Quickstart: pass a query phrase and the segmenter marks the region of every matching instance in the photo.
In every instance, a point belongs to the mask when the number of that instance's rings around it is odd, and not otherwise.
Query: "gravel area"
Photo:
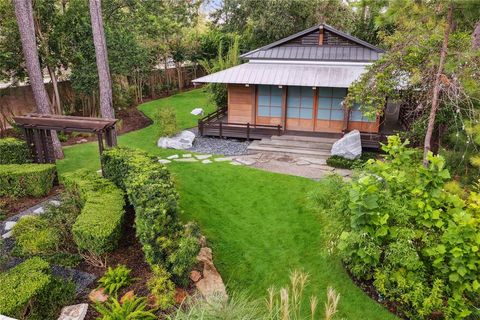
[[[234,139],[225,139],[206,137],[198,137],[194,140],[193,147],[187,150],[194,152],[208,154],[216,154],[229,156],[246,154],[247,148],[250,143],[249,141]]]

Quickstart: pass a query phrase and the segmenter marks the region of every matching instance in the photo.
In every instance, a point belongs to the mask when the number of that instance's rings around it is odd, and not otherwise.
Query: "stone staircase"
[[[330,151],[333,143],[339,139],[333,138],[302,136],[285,135],[280,136],[273,136],[269,138],[265,138],[253,142],[248,146],[247,150],[249,154],[262,152],[273,153],[279,153],[292,155],[305,156],[313,158],[327,159],[330,155]]]

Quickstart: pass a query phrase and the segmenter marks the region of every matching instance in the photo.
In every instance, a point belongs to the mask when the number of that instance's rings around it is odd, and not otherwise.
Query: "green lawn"
[[[199,163],[171,163],[169,167],[175,178],[181,198],[184,220],[197,220],[213,249],[215,262],[227,285],[229,291],[245,291],[258,298],[265,297],[267,288],[273,285],[279,287],[287,284],[290,270],[299,269],[310,273],[310,283],[306,294],[315,294],[323,300],[327,286],[332,286],[341,294],[340,317],[351,319],[394,319],[395,317],[363,293],[349,278],[338,259],[330,256],[326,252],[322,236],[325,232],[322,222],[322,216],[307,209],[307,194],[317,185],[314,181],[302,178],[265,172],[247,167],[235,166],[225,163],[214,163],[207,165]],[[152,116],[159,107],[173,105],[178,111],[178,121],[182,128],[193,127],[196,122],[195,117],[188,114],[194,107],[201,106],[208,110],[212,108],[203,89],[197,89],[171,97],[146,103],[138,107],[148,116]],[[97,144],[90,143],[65,148],[66,159],[59,162],[58,166],[61,173],[84,167],[97,170],[99,165]],[[162,150],[156,147],[153,126],[118,137],[120,145],[139,148],[156,155],[166,155],[178,152],[170,150]]]

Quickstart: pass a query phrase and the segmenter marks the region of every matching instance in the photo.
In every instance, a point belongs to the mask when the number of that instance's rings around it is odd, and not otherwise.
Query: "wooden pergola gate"
[[[117,145],[115,126],[117,119],[110,119],[70,116],[48,115],[32,113],[25,116],[18,116],[13,118],[16,124],[23,129],[27,143],[30,147],[36,163],[55,163],[55,158],[51,134],[51,130],[67,132],[85,132],[97,135],[100,155],[104,152],[104,139],[107,146],[112,147]]]

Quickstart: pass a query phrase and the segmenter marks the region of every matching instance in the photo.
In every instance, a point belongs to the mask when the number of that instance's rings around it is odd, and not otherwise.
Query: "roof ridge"
[[[323,23],[322,24],[316,25],[304,30],[261,47],[250,51],[239,56],[242,58],[244,58],[256,52],[273,48],[278,46],[289,41],[297,38],[317,30],[323,28],[331,32],[346,38],[356,43],[380,53],[385,52],[384,50],[369,43],[358,38],[338,30],[327,24]]]

